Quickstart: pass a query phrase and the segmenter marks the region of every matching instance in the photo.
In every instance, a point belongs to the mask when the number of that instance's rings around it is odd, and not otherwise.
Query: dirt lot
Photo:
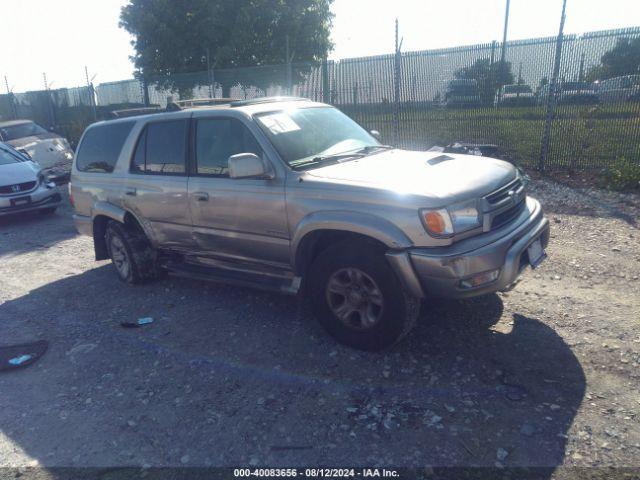
[[[0,220],[0,345],[45,339],[51,344],[41,361],[26,369],[0,373],[0,461],[3,466],[141,466],[363,466],[428,467],[453,466],[640,467],[640,260],[640,198],[569,188],[547,180],[535,180],[531,189],[543,202],[553,226],[548,260],[511,292],[465,301],[426,301],[418,327],[408,339],[384,354],[361,353],[335,344],[317,325],[303,300],[214,284],[170,278],[148,286],[130,287],[118,281],[109,262],[94,263],[90,238],[76,236],[67,206],[53,216],[34,215]],[[128,331],[119,324],[153,316],[154,324]],[[566,467],[554,475],[561,477],[576,471]]]

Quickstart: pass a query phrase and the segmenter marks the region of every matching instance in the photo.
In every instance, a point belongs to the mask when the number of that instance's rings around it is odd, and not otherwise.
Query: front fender
[[[295,267],[298,262],[297,253],[300,246],[306,236],[316,231],[325,230],[343,231],[358,234],[372,238],[384,244],[390,249],[397,250],[411,247],[412,243],[402,230],[386,219],[370,214],[346,211],[324,211],[309,214],[300,221],[296,227],[292,239],[292,263]]]

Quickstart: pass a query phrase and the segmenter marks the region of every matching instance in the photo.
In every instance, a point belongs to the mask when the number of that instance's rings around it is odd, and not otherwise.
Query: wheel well
[[[117,221],[105,215],[97,215],[93,221],[93,237],[96,260],[105,260],[109,258],[109,254],[105,236],[107,226],[110,221]],[[127,211],[124,218],[124,225],[129,229],[136,230],[144,232],[141,226],[134,216]]]
[[[385,252],[388,248],[385,244],[374,238],[364,235],[347,231],[335,230],[318,230],[309,233],[302,239],[298,247],[295,258],[295,266],[296,274],[304,276],[315,259],[325,250],[329,247],[337,243],[346,241],[361,242],[374,248],[378,248]]]

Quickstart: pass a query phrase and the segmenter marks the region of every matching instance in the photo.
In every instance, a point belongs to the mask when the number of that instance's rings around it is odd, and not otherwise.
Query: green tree
[[[615,46],[601,57],[601,63],[591,68],[587,74],[587,81],[602,80],[615,77],[640,73],[640,37],[632,39],[626,38],[619,38]]]
[[[333,0],[131,0],[121,10],[120,26],[132,34],[135,53],[133,59],[138,77],[145,77],[165,88],[187,95],[194,86],[208,84],[207,74],[199,75],[194,73],[207,71],[207,56],[213,69],[230,69],[286,63],[287,39],[289,45],[290,59],[296,63],[319,63],[331,49],[330,30],[333,16],[330,10]],[[255,75],[258,80],[250,84],[264,89],[271,82],[283,83],[286,78],[286,68],[265,70],[262,75]],[[219,80],[227,96],[231,86],[248,80],[235,75],[231,70],[225,70]],[[298,68],[293,75],[301,74]],[[237,73],[246,77],[246,73]]]
[[[471,65],[457,70],[454,75],[456,79],[475,79],[478,83],[481,99],[483,103],[488,104],[492,103],[496,93],[500,87],[514,83],[514,76],[512,72],[512,66],[510,62],[506,61],[505,62],[499,61],[491,63],[490,58],[479,58]]]

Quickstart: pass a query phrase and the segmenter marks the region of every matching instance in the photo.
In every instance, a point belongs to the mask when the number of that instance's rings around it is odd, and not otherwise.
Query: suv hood
[[[29,161],[24,161],[26,162],[15,163],[4,165],[0,165],[0,186],[12,185],[22,183],[29,182],[37,180],[37,175],[40,169],[37,165]]]
[[[504,161],[486,157],[456,154],[443,154],[435,152],[418,152],[398,150],[390,150],[358,159],[307,171],[305,180],[323,181],[337,184],[362,186],[390,190],[398,193],[411,194],[456,201],[486,195],[515,179],[517,172],[514,166]]]

